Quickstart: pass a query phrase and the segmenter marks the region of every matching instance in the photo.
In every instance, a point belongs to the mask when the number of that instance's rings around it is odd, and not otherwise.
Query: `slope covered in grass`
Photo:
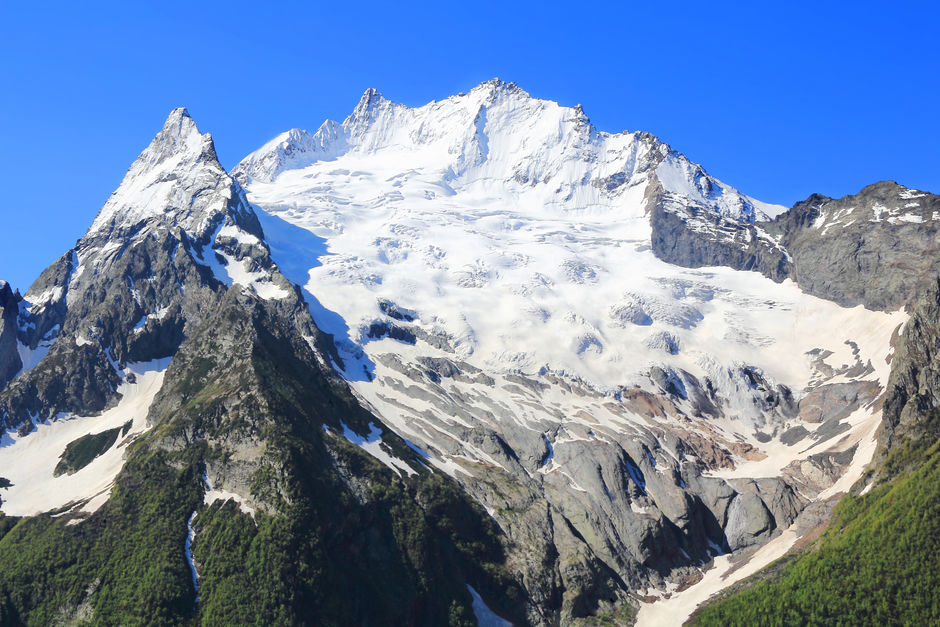
[[[915,470],[908,470],[862,497],[848,496],[837,506],[831,526],[815,546],[786,566],[777,578],[761,583],[704,608],[696,618],[701,625],[794,625],[817,624],[846,625],[883,624],[927,625],[940,623],[940,512],[940,442],[924,452],[924,462]],[[911,457],[910,448],[902,456]]]

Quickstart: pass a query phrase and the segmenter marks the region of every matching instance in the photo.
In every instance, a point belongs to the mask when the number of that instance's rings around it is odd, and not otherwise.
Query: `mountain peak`
[[[294,143],[309,139],[310,135],[306,130],[297,128],[291,128],[284,136],[284,140],[289,142]]]
[[[354,136],[363,133],[377,120],[398,109],[407,108],[402,105],[392,102],[386,98],[374,88],[369,88],[363,94],[355,108],[343,123],[343,127]]]
[[[530,94],[520,87],[514,82],[510,82],[504,81],[497,77],[493,78],[483,82],[471,89],[471,93],[479,91],[488,91],[494,93],[503,92],[528,98],[532,98]]]
[[[185,119],[192,123],[192,119],[186,107],[176,107],[170,112],[164,125],[164,129],[166,129],[168,125],[176,125],[181,124]]]
[[[163,216],[173,223],[185,222],[184,227],[195,227],[195,232],[201,233],[207,224],[205,215],[196,215],[203,202],[194,203],[190,195],[201,189],[205,192],[210,188],[224,194],[231,182],[218,160],[211,134],[201,133],[185,108],[180,107],[171,111],[161,129],[128,170],[121,184],[104,205],[90,228],[89,233],[132,225],[149,218]],[[219,208],[213,206],[213,214]]]
[[[201,133],[185,107],[179,107],[172,110],[166,119],[163,126],[146,150],[139,156],[138,161],[146,157],[149,164],[155,163],[183,152],[197,152],[215,159],[215,150],[211,135]]]
[[[4,309],[8,303],[14,301],[14,293],[8,282],[4,280],[0,280],[0,310]]]
[[[893,180],[881,180],[863,187],[856,195],[860,195],[876,193],[897,193],[909,189]]]
[[[366,89],[354,110],[353,114],[354,118],[358,112],[365,112],[386,104],[394,104],[374,88],[371,87]]]

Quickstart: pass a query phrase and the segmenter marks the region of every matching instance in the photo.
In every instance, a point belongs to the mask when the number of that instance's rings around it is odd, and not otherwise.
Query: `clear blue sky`
[[[187,106],[202,131],[212,132],[222,164],[228,167],[278,133],[295,126],[313,130],[326,118],[343,119],[367,87],[375,87],[392,100],[415,106],[456,93],[494,76],[515,82],[535,96],[571,105],[579,103],[602,131],[645,130],[655,134],[728,183],[762,200],[789,205],[815,192],[841,197],[879,179],[894,179],[908,186],[940,192],[940,2],[603,2],[437,2],[241,2],[1,3],[0,25],[0,276],[24,290],[44,267],[73,245],[174,106]]]

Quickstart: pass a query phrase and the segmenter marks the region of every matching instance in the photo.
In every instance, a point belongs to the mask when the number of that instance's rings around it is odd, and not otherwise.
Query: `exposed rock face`
[[[908,445],[926,448],[940,437],[940,413],[937,408],[940,403],[940,280],[935,279],[932,286],[922,292],[913,304],[911,317],[897,341],[892,363],[892,371],[885,400],[883,431],[879,439],[878,459],[883,461],[892,451],[899,450]]]
[[[755,270],[776,281],[791,278],[806,292],[849,306],[861,304],[875,310],[893,310],[911,301],[918,291],[927,287],[934,274],[940,224],[940,196],[907,188],[892,181],[883,181],[866,187],[857,194],[835,199],[815,194],[770,221],[747,222],[726,217],[658,190],[649,195],[654,252],[669,263],[692,267],[723,265],[742,270]]]
[[[838,418],[844,418],[859,407],[872,401],[879,395],[880,388],[869,381],[851,382],[823,385],[811,391],[800,400],[799,407],[799,418],[803,421],[809,423],[820,423],[827,419]]]
[[[0,391],[17,374],[22,367],[22,363],[17,350],[17,319],[20,299],[18,293],[14,293],[7,282],[0,280]]]
[[[663,190],[661,184],[649,187],[647,194],[651,228],[651,246],[657,256],[667,262],[686,267],[727,266],[740,270],[758,271],[776,281],[782,281],[792,273],[792,261],[785,248],[769,232],[765,223],[744,221],[716,212],[713,208]]]
[[[215,308],[227,285],[239,283],[247,289],[270,296],[294,295],[294,288],[274,268],[261,229],[240,188],[217,162],[211,138],[200,133],[186,111],[180,108],[171,114],[162,130],[129,169],[123,181],[74,248],[45,270],[27,292],[19,321],[21,343],[33,351],[47,346],[48,353],[0,394],[0,413],[4,426],[31,428],[30,421],[50,419],[65,411],[87,415],[101,411],[116,400],[113,393],[121,379],[119,371],[126,363],[148,361],[173,355],[187,333],[187,325]]]
[[[940,245],[940,196],[907,188],[892,181],[883,181],[866,187],[857,194],[836,199],[814,195],[777,218],[768,230],[778,236],[794,260],[794,280],[806,291],[848,306],[862,304],[871,309],[892,310],[909,302],[919,291],[928,287],[936,270],[936,260]]]

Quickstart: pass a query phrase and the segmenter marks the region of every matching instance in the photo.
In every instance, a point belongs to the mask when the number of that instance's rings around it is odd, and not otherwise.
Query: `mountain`
[[[0,394],[5,433],[0,453],[4,481],[0,592],[0,624],[76,622],[176,624],[197,618],[210,623],[465,623],[484,597],[510,617],[524,608],[517,586],[505,571],[503,549],[486,514],[449,482],[430,473],[407,445],[361,407],[327,364],[333,358],[299,294],[273,263],[255,212],[238,184],[219,166],[210,136],[201,134],[185,110],[177,109],[134,164],[84,236],[37,280],[18,307],[18,340],[25,368]]]
[[[931,288],[940,215],[940,199],[935,195],[905,187],[892,181],[883,181],[867,186],[856,194],[837,199],[815,194],[772,220],[743,225],[712,213],[702,213],[686,205],[673,210],[667,202],[653,210],[653,243],[658,256],[672,263],[688,267],[723,265],[746,270],[756,270],[778,282],[790,277],[806,292],[850,307],[861,304],[870,309],[890,311],[912,301],[918,293]],[[697,227],[700,223],[708,223],[710,232]]]
[[[940,563],[936,558],[940,526],[940,465],[940,422],[938,418],[938,320],[940,316],[940,284],[935,281],[910,303],[911,317],[898,339],[891,376],[883,399],[884,413],[877,452],[863,479],[836,507],[832,521],[819,538],[810,536],[799,550],[701,608],[693,617],[693,624],[714,625],[766,623],[784,615],[792,623],[831,624],[934,624],[937,620],[937,584],[940,580]]]
[[[250,166],[273,158],[269,145],[234,168],[257,206],[325,240],[295,278],[344,324],[327,329],[339,339],[338,350],[367,374],[346,368],[353,387],[388,424],[422,449],[490,511],[516,545],[528,553],[554,546],[561,562],[579,563],[586,554],[612,569],[630,591],[655,596],[669,581],[696,577],[696,565],[717,553],[763,543],[790,526],[808,503],[853,483],[872,453],[879,415],[873,404],[887,381],[889,340],[906,315],[846,309],[750,273],[685,270],[662,262],[653,243],[666,235],[656,216],[677,206],[709,217],[710,222],[681,221],[701,241],[718,239],[726,223],[750,232],[784,256],[787,249],[762,226],[784,211],[743,196],[646,133],[606,134],[594,129],[582,111],[532,98],[516,86],[492,80],[463,95],[410,110],[369,90],[343,124],[324,124],[338,139],[329,156],[267,177]],[[576,539],[559,538],[559,519]]]
[[[23,296],[0,285],[0,478],[0,596],[0,622],[242,622],[336,624],[575,624],[597,620],[647,624],[685,619],[699,600],[755,571],[816,534],[842,493],[878,492],[876,466],[916,433],[934,394],[918,377],[933,356],[908,337],[937,316],[914,296],[932,285],[937,197],[884,181],[838,201],[816,195],[788,210],[743,195],[646,132],[599,132],[582,110],[531,97],[515,84],[492,80],[451,98],[410,109],[368,89],[347,119],[279,135],[225,173],[212,144],[183,109],[175,109],[74,248],[49,267]]]

